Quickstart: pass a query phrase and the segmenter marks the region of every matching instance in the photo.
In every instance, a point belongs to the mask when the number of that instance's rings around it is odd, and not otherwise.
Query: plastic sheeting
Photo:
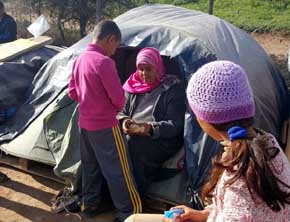
[[[255,125],[278,136],[282,121],[289,115],[289,95],[283,79],[271,60],[261,47],[250,35],[228,23],[214,16],[173,6],[163,5],[149,5],[140,8],[134,9],[118,17],[116,21],[121,28],[125,45],[142,47],[149,46],[158,48],[161,52],[161,54],[173,57],[180,67],[181,71],[180,76],[183,80],[185,86],[192,73],[203,64],[215,59],[222,60],[229,60],[241,65],[246,71],[255,96],[256,110]],[[219,145],[213,141],[201,131],[193,115],[188,111],[185,117],[185,139],[187,167],[194,188],[199,189],[210,166],[210,160],[212,156],[219,151]]]
[[[257,113],[255,119],[255,126],[272,133],[278,137],[282,122],[289,115],[289,94],[285,82],[269,57],[250,35],[217,17],[202,13],[168,5],[146,5],[141,7],[131,10],[115,19],[121,30],[124,44],[133,47],[144,47],[149,46],[158,48],[162,55],[171,57],[179,67],[180,73],[177,73],[182,80],[185,88],[190,77],[201,65],[213,60],[229,60],[241,65],[245,69],[254,92]],[[66,90],[70,75],[72,62],[85,48],[90,41],[92,37],[89,35],[76,44],[53,57],[37,74],[32,82],[32,86],[27,92],[29,96],[11,121],[0,128],[0,135],[1,148],[7,152],[44,162],[56,164],[55,171],[57,175],[79,182],[77,175],[79,167],[79,157],[76,121],[77,111],[74,103],[70,103],[66,95]],[[191,112],[188,110],[185,116],[185,130],[184,134],[186,155],[186,173],[194,189],[199,190],[210,166],[210,160],[213,155],[219,152],[219,145],[202,132]],[[174,178],[154,184],[150,192],[163,198],[178,202],[184,202],[185,177],[178,174],[174,183]],[[36,130],[31,130],[32,125],[38,131],[38,136],[31,137],[27,132],[33,132],[37,134]],[[175,187],[168,191],[166,183],[171,185],[175,183]],[[26,146],[20,149],[18,145],[25,141]],[[122,62],[126,62],[125,54]],[[176,194],[176,190],[180,191],[180,195]]]
[[[0,111],[8,107],[21,105],[24,101],[25,97],[25,93],[30,86],[33,79],[35,75],[44,63],[54,56],[63,49],[51,46],[42,47],[42,48],[25,54],[17,58],[10,62],[0,63]]]

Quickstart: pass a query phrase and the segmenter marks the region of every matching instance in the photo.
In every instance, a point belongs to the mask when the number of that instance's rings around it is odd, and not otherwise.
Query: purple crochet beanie
[[[196,116],[205,122],[218,124],[219,123],[226,123],[237,120],[253,117],[255,113],[255,107],[252,90],[250,86],[245,72],[242,67],[229,61],[215,61],[207,64],[200,68],[191,78],[188,84],[187,91],[187,96],[190,107]]]

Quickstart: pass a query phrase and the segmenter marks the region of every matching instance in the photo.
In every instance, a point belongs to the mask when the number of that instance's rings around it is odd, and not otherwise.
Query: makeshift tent
[[[12,59],[8,62],[4,62],[0,63],[0,113],[4,110],[11,107],[17,107],[23,103],[26,97],[25,93],[30,86],[35,75],[39,70],[42,66],[46,62],[62,50],[63,49],[58,47],[52,46],[45,46],[25,53],[17,56]],[[7,50],[15,45],[7,44],[3,44],[2,47],[6,47]]]
[[[178,67],[176,71],[166,68],[169,73],[178,75],[182,81],[185,89],[189,78],[202,65],[213,60],[229,60],[241,65],[247,72],[255,97],[256,109],[255,126],[270,132],[278,137],[282,122],[289,116],[289,94],[283,79],[271,60],[262,48],[250,35],[228,23],[214,16],[173,6],[156,4],[158,5],[146,5],[129,11],[115,19],[122,32],[123,44],[130,47],[120,48],[116,56],[117,65],[123,82],[133,68],[134,62],[137,50],[133,47],[142,48],[148,46],[155,47],[160,50],[161,54]],[[32,86],[28,91],[30,95],[20,108],[13,119],[0,128],[1,149],[14,155],[36,160],[44,163],[55,164],[55,173],[71,181],[79,182],[80,159],[78,147],[77,106],[67,96],[67,86],[69,79],[73,60],[81,53],[92,39],[92,35],[89,35],[77,43],[54,57],[38,72],[33,81]],[[193,190],[199,190],[210,167],[210,160],[212,156],[219,152],[219,145],[213,141],[201,131],[192,113],[188,110],[185,116],[184,136],[186,160],[186,169],[174,177],[154,184],[148,192],[161,198],[181,203],[185,202],[185,194],[186,184],[191,184]]]

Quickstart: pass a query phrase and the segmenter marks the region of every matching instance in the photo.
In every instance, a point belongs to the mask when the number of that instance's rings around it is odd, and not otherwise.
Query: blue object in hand
[[[164,211],[164,215],[166,218],[173,219],[174,218],[174,214],[180,215],[184,213],[184,210],[182,209],[173,209],[175,210]]]

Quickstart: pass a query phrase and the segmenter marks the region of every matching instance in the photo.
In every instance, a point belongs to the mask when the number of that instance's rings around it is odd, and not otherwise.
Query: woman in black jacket
[[[183,131],[185,107],[185,100],[184,91],[179,80],[174,75],[166,75],[164,71],[163,61],[158,50],[154,48],[144,48],[138,53],[136,64],[137,68],[136,72],[132,74],[126,82],[123,87],[126,93],[126,101],[123,110],[119,113],[118,118],[121,121],[123,130],[127,137],[131,157],[132,161],[134,174],[140,195],[142,196],[156,175],[163,162],[167,160],[181,148],[183,141]]]

